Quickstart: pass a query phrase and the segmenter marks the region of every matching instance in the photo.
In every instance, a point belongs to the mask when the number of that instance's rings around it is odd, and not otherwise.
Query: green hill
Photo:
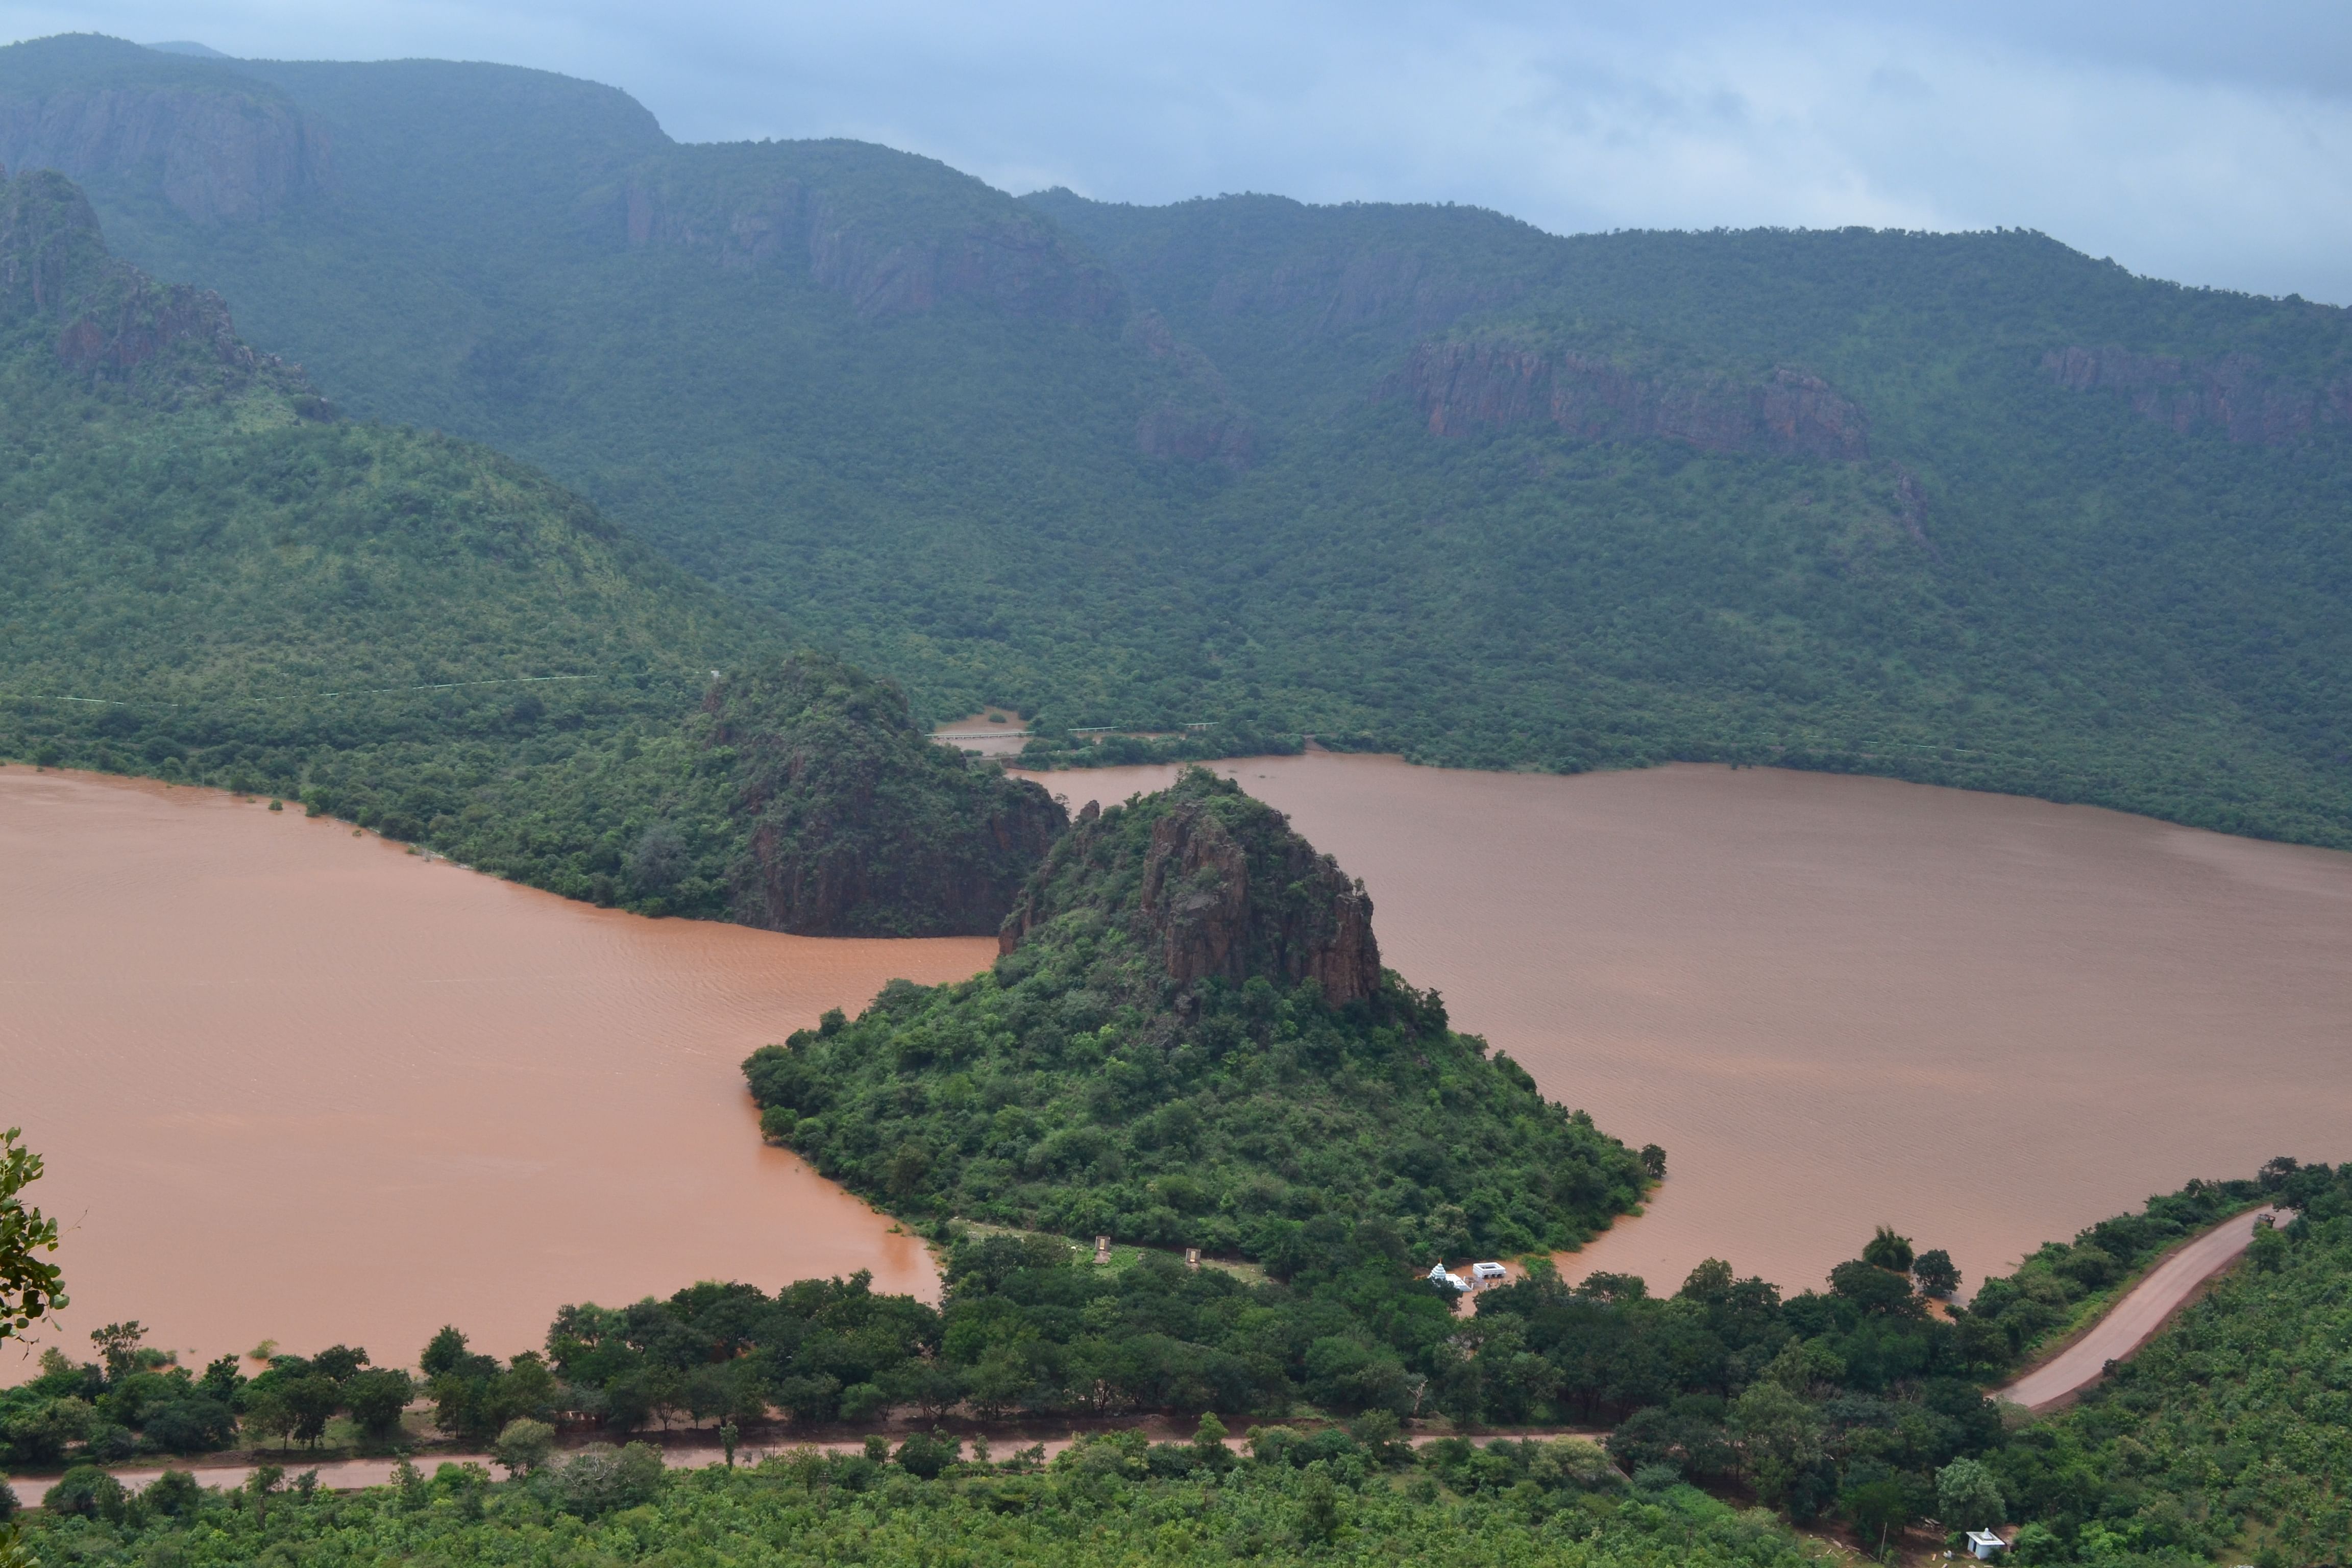
[[[1035,713],[1037,727],[1213,724],[1211,749],[1300,732],[1448,763],[1573,769],[1694,757],[1861,770],[2101,803],[2242,832],[2352,845],[2352,649],[2344,628],[2352,354],[2345,311],[2144,280],[2032,233],[1759,232],[1556,237],[1475,208],[1301,205],[1262,195],[1131,209],[1052,192],[1017,201],[930,161],[845,142],[681,146],[616,90],[509,67],[202,60],[79,37],[0,49],[0,159],[57,166],[84,181],[129,256],[245,300],[256,342],[303,363],[341,406],[453,431],[541,465],[678,563],[903,684],[926,721],[997,701]]]
[[[61,175],[34,172],[0,184],[0,753],[275,794],[576,898],[814,932],[990,931],[1064,818],[1044,792],[932,744],[912,727],[897,689],[817,655],[786,660],[782,624],[698,584],[610,524],[577,496],[509,458],[448,437],[342,421],[296,369],[245,346],[217,295],[155,282],[109,256],[88,203]]]
[[[901,1212],[1247,1255],[1290,1271],[1302,1222],[1325,1214],[1394,1226],[1390,1237],[1421,1259],[1575,1247],[1638,1203],[1664,1157],[1651,1151],[1652,1168],[1582,1114],[1545,1100],[1523,1069],[1449,1028],[1443,1005],[1381,968],[1364,890],[1236,784],[1194,768],[1171,789],[1087,817],[1061,840],[1019,896],[992,973],[934,989],[894,982],[855,1023],[837,1015],[745,1063],[767,1133],[807,1155],[822,1173]]]

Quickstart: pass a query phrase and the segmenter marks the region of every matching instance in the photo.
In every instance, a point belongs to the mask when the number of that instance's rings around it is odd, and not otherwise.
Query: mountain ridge
[[[900,683],[925,722],[992,704],[1021,709],[1055,758],[1083,761],[1101,726],[1296,738],[1458,765],[1575,770],[1680,759],[1843,769],[2106,805],[2230,831],[2352,846],[2352,648],[2337,627],[2350,563],[2340,517],[2352,458],[2328,393],[2352,374],[2345,311],[2141,280],[2037,234],[1765,230],[1556,236],[1482,210],[1225,197],[1139,209],[1048,191],[1016,199],[931,161],[848,142],[681,146],[615,89],[501,67],[171,61],[282,92],[332,142],[334,192],[243,225],[200,222],[172,205],[154,168],[92,177],[93,200],[136,258],[229,294],[257,342],[302,363],[340,408],[451,430],[546,467],[681,565]],[[89,43],[0,50],[0,99],[84,91],[113,70]]]

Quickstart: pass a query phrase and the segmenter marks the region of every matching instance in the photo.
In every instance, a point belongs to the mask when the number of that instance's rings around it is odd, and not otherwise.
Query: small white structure
[[[1501,1263],[1493,1261],[1481,1261],[1475,1264],[1472,1270],[1473,1279],[1481,1283],[1502,1280],[1507,1278],[1507,1269]]]
[[[1974,1557],[1979,1560],[1989,1561],[1999,1552],[2006,1550],[2007,1543],[1993,1531],[1969,1531],[1967,1535],[1967,1541]]]
[[[1457,1292],[1467,1292],[1473,1289],[1470,1283],[1459,1276],[1448,1271],[1442,1261],[1433,1266],[1427,1277],[1431,1281],[1446,1287]]]

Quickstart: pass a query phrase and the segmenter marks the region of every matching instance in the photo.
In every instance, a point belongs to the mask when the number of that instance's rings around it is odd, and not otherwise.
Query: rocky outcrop
[[[235,390],[260,375],[272,376],[320,411],[325,406],[309,395],[298,369],[255,352],[237,337],[227,306],[218,294],[184,285],[160,285],[136,268],[108,256],[96,216],[80,189],[58,173],[39,170],[0,180],[0,321],[43,316],[57,321],[56,358],[70,373],[133,384],[151,395],[175,395],[193,389]]]
[[[704,746],[725,758],[736,788],[732,810],[745,846],[730,872],[733,914],[742,923],[809,935],[982,935],[997,930],[1023,885],[1066,825],[1066,815],[1041,787],[929,741],[912,723],[898,688],[822,656],[803,655],[773,667],[731,676],[714,686],[705,703]]]
[[[1074,910],[1093,909],[1125,923],[1172,982],[1184,986],[1213,979],[1236,984],[1260,977],[1288,987],[1312,979],[1334,1005],[1371,996],[1380,987],[1381,965],[1369,895],[1328,856],[1319,854],[1276,811],[1204,770],[1192,769],[1171,790],[1114,808],[1074,827],[1024,890],[1000,932],[1000,952],[1011,954],[1045,924]]]
[[[724,268],[801,266],[820,284],[845,296],[860,318],[874,320],[926,313],[951,300],[971,300],[1024,317],[1097,324],[1116,323],[1126,310],[1123,290],[1108,272],[1072,254],[1048,222],[1007,203],[1003,213],[927,232],[905,232],[881,214],[818,183],[772,173],[712,176],[690,165],[698,151],[688,149],[633,174],[617,198],[626,243],[634,248],[673,247],[702,252]]]
[[[2282,446],[2302,440],[2318,428],[2352,426],[2352,376],[2299,385],[2274,376],[2252,355],[2231,354],[2205,362],[2176,355],[2143,353],[2112,345],[2101,348],[2068,347],[2045,353],[2042,369],[2063,388],[2078,393],[2105,393],[2123,398],[2138,415],[2183,435],[2206,430],[2220,431],[2234,443]]]
[[[1816,375],[1785,366],[1760,379],[1744,380],[1721,373],[1686,374],[1645,372],[1573,350],[1541,350],[1504,341],[1450,339],[1422,343],[1401,378],[1402,392],[1413,399],[1433,433],[1446,437],[1479,429],[1544,421],[1581,440],[1664,439],[1718,452],[1764,451],[1857,461],[1869,454],[1866,426],[1860,409]]]
[[[11,168],[51,169],[77,180],[119,176],[146,184],[189,218],[206,225],[262,222],[331,187],[332,173],[329,136],[286,99],[259,84],[154,84],[60,89],[45,93],[0,92],[0,163]]]

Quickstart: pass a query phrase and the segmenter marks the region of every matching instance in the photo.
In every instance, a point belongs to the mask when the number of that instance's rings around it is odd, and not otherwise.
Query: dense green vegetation
[[[991,931],[1061,820],[1046,795],[924,740],[896,689],[819,655],[786,658],[781,625],[687,578],[541,474],[450,437],[336,420],[298,374],[244,349],[217,300],[153,282],[110,259],[80,193],[58,176],[33,173],[0,184],[0,248],[20,285],[0,302],[0,754],[269,794],[574,898],[803,931],[869,933]],[[86,331],[97,345],[78,360],[58,345]]]
[[[1017,202],[929,161],[848,142],[679,147],[622,93],[544,74],[488,66],[194,61],[84,37],[0,50],[0,97],[81,125],[102,85],[202,143],[213,101],[289,129],[251,154],[249,215],[215,213],[157,162],[107,163],[100,136],[0,152],[73,162],[134,258],[228,290],[264,344],[302,360],[348,408],[457,431],[544,465],[674,559],[906,687],[924,721],[998,702],[1031,712],[1053,743],[1071,727],[1208,725],[1202,751],[1300,734],[1451,763],[1572,769],[1696,757],[1859,770],[2108,804],[2235,831],[2352,845],[2346,440],[2331,408],[2352,361],[2344,311],[2137,279],[2035,234],[1732,233],[1552,237],[1488,212],[1237,197],[1136,210],[1050,192]],[[1568,428],[1495,405],[1503,361],[1559,374],[1573,353],[1603,403],[1730,406],[1784,371],[1820,379],[1841,440],[1612,438],[1608,418]],[[2146,416],[2124,390],[2070,390],[2044,360],[2113,346],[2170,375]],[[2197,388],[2225,365],[2231,415]]]
[[[647,1449],[584,1455],[505,1484],[454,1464],[392,1488],[344,1497],[281,1482],[225,1493],[182,1482],[131,1501],[95,1486],[86,1512],[43,1520],[33,1540],[38,1549],[78,1563],[222,1564],[294,1560],[309,1564],[481,1562],[597,1563],[1221,1563],[1239,1560],[1400,1563],[1568,1561],[1591,1568],[1794,1568],[1810,1559],[1767,1514],[1738,1511],[1687,1487],[1633,1493],[1582,1444],[1503,1444],[1400,1476],[1373,1449],[1348,1438],[1304,1447],[1262,1432],[1246,1458],[1213,1435],[1182,1446],[1115,1436],[1081,1443],[1040,1473],[1034,1460],[960,1458],[960,1443],[911,1441],[875,1457],[792,1451],[754,1466],[664,1476]]]
[[[1574,1246],[1638,1201],[1648,1179],[1634,1152],[1539,1095],[1523,1069],[1449,1028],[1441,1001],[1378,969],[1367,899],[1287,828],[1280,815],[1204,770],[1190,770],[1174,789],[1115,806],[1073,829],[1039,870],[1007,930],[1013,945],[986,974],[941,987],[894,982],[854,1024],[836,1015],[746,1062],[765,1129],[835,1179],[905,1214],[963,1218],[1276,1259],[1302,1222],[1322,1214],[1381,1215],[1395,1224],[1400,1246],[1420,1258]]]
[[[1990,1464],[2018,1521],[2017,1555],[2024,1563],[2240,1561],[2271,1567],[2341,1562],[2352,1542],[2347,1417],[2352,1417],[2352,1366],[2346,1362],[2347,1281],[2352,1281],[2352,1167],[2299,1166],[2288,1159],[2265,1169],[2264,1186],[2299,1215],[2281,1230],[2258,1232],[2249,1260],[2070,1411],[2022,1429]]]

